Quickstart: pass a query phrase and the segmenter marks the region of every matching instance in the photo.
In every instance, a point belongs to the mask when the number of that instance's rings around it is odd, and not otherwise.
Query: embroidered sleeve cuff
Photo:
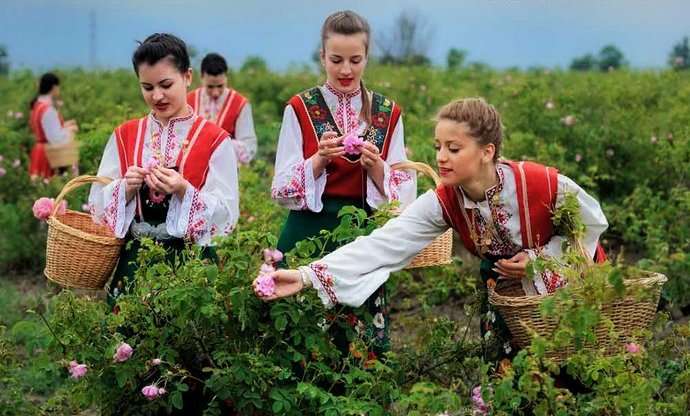
[[[328,270],[327,265],[318,262],[314,262],[306,269],[312,282],[312,286],[316,289],[319,297],[323,303],[327,308],[331,308],[338,303],[338,300],[334,290],[334,278]]]
[[[166,221],[167,232],[172,236],[180,238],[187,238],[197,242],[210,230],[208,224],[207,213],[212,211],[198,190],[192,186],[189,186],[186,191],[182,199],[174,195],[170,198],[170,205]]]
[[[102,221],[106,224],[117,238],[123,238],[126,234],[130,224],[134,216],[136,203],[134,199],[128,204],[126,204],[125,193],[125,180],[121,179],[110,184],[104,189],[104,193],[109,195],[103,211]]]
[[[400,200],[402,187],[412,181],[412,176],[408,173],[404,171],[391,169],[388,163],[384,163],[384,176],[383,180],[384,190],[384,195],[381,194],[373,180],[369,177],[367,177],[367,202],[370,206],[375,208],[384,203]]]
[[[272,198],[282,205],[293,210],[310,210],[314,212],[320,212],[322,208],[321,196],[326,184],[326,174],[322,175],[318,178],[314,180],[312,164],[310,159],[309,159],[295,165],[289,177],[282,180],[283,185],[272,188]]]

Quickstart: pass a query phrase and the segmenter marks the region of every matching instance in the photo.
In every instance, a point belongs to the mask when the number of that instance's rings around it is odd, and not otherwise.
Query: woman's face
[[[435,130],[435,138],[436,158],[442,183],[447,186],[459,186],[470,183],[478,177],[483,165],[492,161],[495,150],[494,144],[480,145],[477,140],[469,134],[469,129],[467,124],[445,119],[441,119],[437,124]]]
[[[145,63],[140,64],[138,68],[140,87],[144,100],[151,109],[158,120],[165,122],[172,118],[181,116],[185,114],[187,105],[186,100],[187,89],[191,83],[192,76],[192,72],[191,68],[182,74],[169,59],[161,59],[153,65]]]
[[[360,85],[360,81],[367,63],[367,53],[366,49],[367,37],[366,33],[359,33],[348,35],[330,33],[327,38],[321,52],[321,62],[326,72],[328,82],[331,86],[344,93],[352,92],[358,89]]]

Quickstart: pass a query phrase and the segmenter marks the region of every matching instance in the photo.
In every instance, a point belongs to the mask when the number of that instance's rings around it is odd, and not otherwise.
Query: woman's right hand
[[[316,177],[320,176],[321,171],[335,158],[345,155],[344,147],[342,144],[343,137],[338,137],[336,132],[328,131],[321,136],[318,146],[318,151],[312,157],[313,168],[315,176]]]
[[[146,169],[136,166],[130,166],[126,172],[124,177],[126,186],[126,200],[130,201],[139,190],[144,182],[144,178],[147,173]]]
[[[269,296],[262,296],[257,289],[257,281],[260,277],[256,278],[253,283],[253,287],[257,297],[265,301],[271,301],[282,298],[292,296],[301,291],[304,287],[299,270],[293,270],[281,269],[271,273],[275,284],[275,290],[273,294]]]

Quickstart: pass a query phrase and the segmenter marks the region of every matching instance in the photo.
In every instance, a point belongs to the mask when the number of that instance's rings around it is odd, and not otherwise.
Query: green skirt
[[[333,314],[328,317],[331,322],[329,331],[337,348],[345,355],[355,347],[353,342],[360,339],[367,345],[368,359],[374,359],[390,349],[389,324],[388,314],[389,310],[386,293],[384,284],[358,308],[354,308],[342,306],[336,308]],[[293,249],[298,242],[308,238],[318,236],[321,230],[333,230],[341,223],[337,213],[345,206],[351,205],[372,212],[360,199],[336,198],[324,198],[322,211],[317,213],[310,211],[291,211],[282,229],[277,246],[281,252],[286,253]],[[326,248],[326,254],[331,252],[338,248],[338,244],[330,243]],[[283,267],[287,264],[284,258]]]

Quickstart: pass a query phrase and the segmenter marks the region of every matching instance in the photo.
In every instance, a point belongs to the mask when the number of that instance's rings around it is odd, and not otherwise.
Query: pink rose
[[[21,112],[16,112],[14,115],[15,119],[19,119],[23,118],[23,113]]]
[[[631,354],[638,354],[640,353],[642,349],[641,346],[635,343],[628,343],[626,344],[625,345],[626,351]]]
[[[283,253],[277,249],[264,249],[263,252],[264,259],[265,263],[270,264],[274,264],[280,262],[283,258]]]
[[[2,177],[6,175],[6,169],[2,167],[0,167],[0,177]]]
[[[46,197],[42,197],[34,202],[32,209],[34,217],[38,219],[43,221],[47,220],[50,216],[52,212],[54,203],[52,199]]]
[[[19,159],[15,159],[12,164],[12,167],[15,168],[19,167],[21,165],[21,161]]]
[[[262,297],[267,297],[273,295],[275,292],[275,282],[273,278],[272,274],[261,274],[256,282],[256,292]]]
[[[365,142],[353,131],[344,136],[343,143],[345,153],[353,155],[361,154],[361,148]]]
[[[167,393],[167,390],[164,388],[162,387],[158,389],[159,396],[161,396]]]
[[[157,386],[153,385],[149,385],[144,387],[143,387],[141,391],[144,396],[149,400],[154,400],[159,397],[160,393],[160,389]]]
[[[484,401],[482,397],[481,390],[481,386],[477,386],[473,388],[472,393],[473,414],[480,415],[487,415],[489,411],[489,407]]]
[[[569,127],[573,126],[576,122],[576,120],[575,116],[571,115],[568,115],[561,119],[561,121],[564,125]]]
[[[163,361],[159,358],[156,358],[152,360],[151,363],[153,366],[157,366],[161,364],[162,362]]]
[[[555,105],[553,101],[552,100],[548,100],[545,104],[545,108],[549,110],[554,109],[555,107]]]
[[[123,342],[118,346],[116,351],[112,358],[116,362],[124,362],[128,360],[132,355],[133,351],[132,347],[128,344]]]
[[[69,367],[68,371],[69,371],[71,377],[76,380],[76,379],[80,379],[82,377],[87,373],[88,369],[86,365],[84,364],[80,364],[73,360],[69,363]]]

